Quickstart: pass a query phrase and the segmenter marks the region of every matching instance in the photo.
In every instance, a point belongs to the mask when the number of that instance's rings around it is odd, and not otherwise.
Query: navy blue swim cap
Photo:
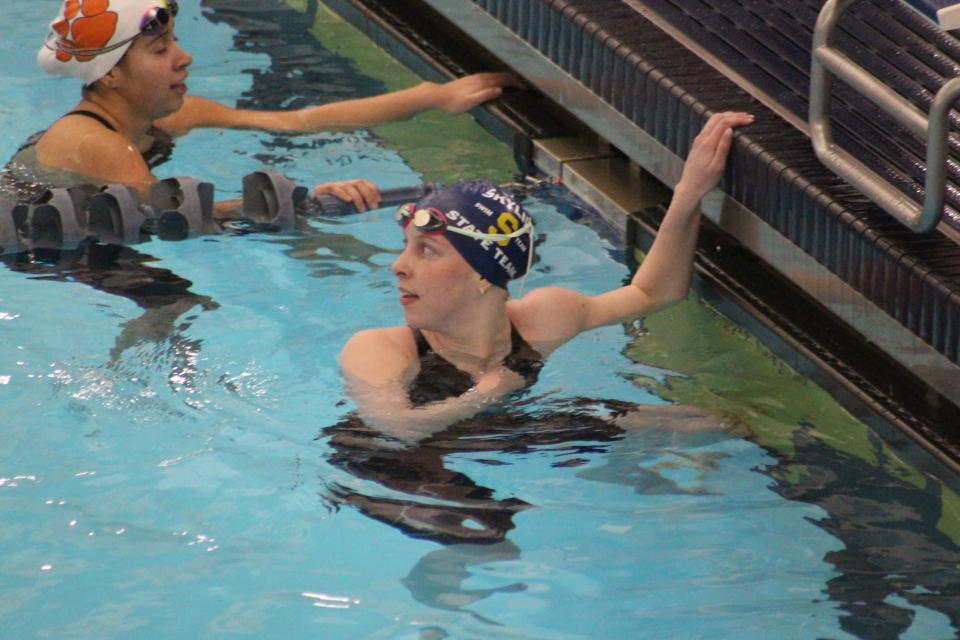
[[[438,189],[421,198],[415,205],[417,209],[436,208],[448,218],[448,229],[444,231],[444,236],[479,275],[494,285],[505,288],[509,280],[520,277],[526,273],[531,260],[532,246],[532,222],[526,211],[507,194],[497,187],[487,182],[461,182],[452,186]],[[526,227],[529,231],[509,239],[478,239],[450,231],[451,227],[488,234],[510,234]]]

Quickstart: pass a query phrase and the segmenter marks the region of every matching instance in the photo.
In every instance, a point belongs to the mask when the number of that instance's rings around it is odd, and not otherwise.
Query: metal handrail
[[[940,219],[944,206],[947,172],[948,143],[950,136],[948,114],[954,102],[960,95],[960,78],[952,78],[936,94],[929,115],[923,112],[887,86],[879,79],[833,47],[833,40],[841,15],[858,0],[827,0],[820,11],[813,35],[809,120],[811,138],[816,155],[825,165],[910,229],[918,233],[931,231]],[[839,77],[925,141],[927,145],[925,188],[923,207],[833,142],[830,115],[833,76]]]

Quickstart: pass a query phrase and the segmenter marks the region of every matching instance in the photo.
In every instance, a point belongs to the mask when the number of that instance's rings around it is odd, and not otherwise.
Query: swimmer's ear
[[[116,67],[114,67],[93,84],[100,84],[105,89],[116,89],[119,83],[116,72]]]

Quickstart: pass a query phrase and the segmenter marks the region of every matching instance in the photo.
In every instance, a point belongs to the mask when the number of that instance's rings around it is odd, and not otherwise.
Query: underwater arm
[[[409,333],[409,328],[403,327],[398,329],[371,330],[358,332],[346,344],[340,353],[340,365],[347,383],[347,391],[357,404],[359,413],[365,422],[386,434],[403,442],[412,443],[438,432],[458,421],[474,416],[508,393],[523,385],[523,380],[515,373],[501,369],[484,374],[475,385],[461,395],[415,407],[411,405],[408,394],[408,383],[416,374],[418,361],[415,350],[411,352],[403,345],[402,337]]]
[[[209,127],[244,128],[270,130],[297,130],[296,127],[274,126],[288,119],[294,119],[297,112],[259,112],[234,109],[203,97],[189,96],[179,111],[172,115],[157,121],[154,125],[175,136],[184,135],[194,128]],[[313,190],[313,197],[327,194],[332,195],[343,201],[352,204],[359,211],[378,208],[380,203],[380,192],[377,186],[368,180],[359,179],[320,183]],[[232,201],[226,205],[217,205],[216,214],[223,216],[234,216],[238,214],[239,203]]]
[[[415,407],[411,406],[406,394],[407,386],[400,381],[374,386],[345,373],[348,392],[357,404],[359,413],[364,422],[386,435],[408,444],[417,442],[443,430],[454,423],[475,416],[501,397],[503,393],[493,393],[489,387],[498,384],[494,381],[484,388],[479,384],[459,396]]]

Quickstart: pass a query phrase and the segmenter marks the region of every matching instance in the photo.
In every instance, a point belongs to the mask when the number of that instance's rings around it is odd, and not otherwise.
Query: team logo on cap
[[[496,225],[490,225],[487,232],[493,234],[510,234],[520,229],[523,223],[518,216],[527,214],[522,212],[522,208],[511,198],[506,194],[496,189],[488,189],[482,196],[493,200],[508,210],[497,215]],[[476,207],[492,215],[493,211],[477,203]],[[500,246],[507,246],[511,239],[506,239],[496,242]],[[525,249],[521,240],[520,242],[521,248]]]
[[[118,13],[109,10],[111,0],[66,0],[64,7],[64,18],[51,25],[52,30],[59,35],[62,43],[69,49],[88,49],[95,50],[104,48],[115,34],[118,20]],[[69,62],[74,56],[63,49],[57,48],[56,57],[61,62]],[[77,54],[76,58],[78,62],[88,62],[96,56]]]

